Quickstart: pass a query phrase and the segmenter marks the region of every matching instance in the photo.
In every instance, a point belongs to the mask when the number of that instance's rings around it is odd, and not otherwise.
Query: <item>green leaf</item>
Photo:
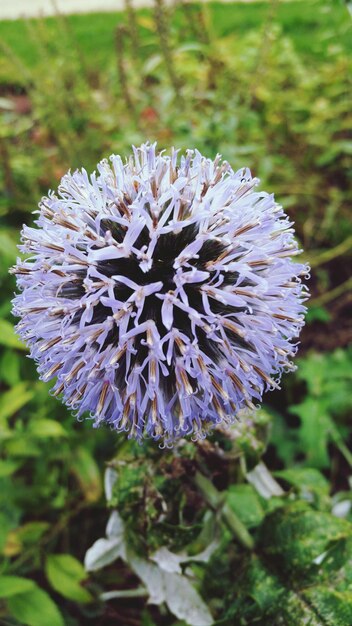
[[[93,457],[88,450],[82,447],[75,450],[75,456],[71,464],[71,470],[78,481],[84,494],[86,501],[91,503],[96,501],[101,497],[102,491],[102,480],[99,468],[96,463]]]
[[[299,488],[305,488],[314,491],[318,491],[328,495],[329,489],[329,484],[328,482],[321,472],[313,468],[295,468],[291,469],[281,470],[275,472],[275,476],[283,479],[292,486]]]
[[[91,602],[92,598],[91,594],[79,584],[88,577],[82,564],[69,554],[59,554],[57,555],[49,555],[46,561],[46,574],[53,589],[68,599],[81,603]]]
[[[0,344],[7,347],[14,348],[25,351],[27,351],[27,347],[21,342],[15,334],[13,325],[6,320],[0,318]]]
[[[33,419],[30,423],[29,430],[30,434],[38,438],[57,437],[66,437],[67,433],[61,423],[57,421],[49,419]]]
[[[266,517],[259,532],[259,544],[264,552],[280,569],[285,576],[294,576],[302,580],[302,576],[309,577],[317,571],[315,560],[330,547],[332,543],[347,538],[352,531],[352,526],[345,520],[337,518],[328,513],[315,511],[302,502],[296,502],[288,506],[277,509]]]
[[[230,507],[237,515],[242,522],[249,528],[258,526],[264,517],[264,510],[261,504],[259,496],[251,485],[245,484],[240,484],[238,485],[232,485],[227,492],[226,499]]]
[[[15,242],[12,238],[10,232],[12,231],[2,230],[0,232],[0,254],[4,261],[7,266],[15,262],[18,252],[17,246]],[[12,234],[13,232],[14,237],[18,237],[16,232],[13,228]]]
[[[324,624],[328,624],[330,626],[345,626],[348,624],[352,624],[352,591],[341,592],[321,586],[316,586],[305,590],[304,589],[303,596],[322,618]]]
[[[0,552],[3,552],[4,549],[6,544],[9,532],[10,532],[13,525],[4,512],[0,511]]]
[[[35,521],[31,522],[28,522],[18,528],[16,532],[22,543],[27,544],[32,544],[37,542],[48,529],[51,525],[47,522],[41,521]]]
[[[28,436],[24,435],[16,436],[17,437],[6,442],[6,452],[11,456],[28,458],[32,457],[36,457],[40,456],[41,452],[40,448],[35,442],[30,440]]]
[[[22,382],[3,394],[2,397],[0,409],[0,420],[5,420],[12,416],[26,404],[31,400],[34,395],[34,391],[28,389],[28,383]]]
[[[301,446],[298,435],[299,431],[298,429],[294,429],[288,428],[287,423],[285,418],[277,412],[274,412],[272,426],[270,437],[270,442],[275,446],[278,457],[286,464],[290,465],[294,462],[297,451]]]
[[[314,468],[293,468],[275,472],[275,476],[282,479],[296,490],[295,491],[302,497],[310,502],[315,502],[321,508],[330,507],[330,502],[329,493],[330,487],[328,482],[320,471]]]
[[[8,609],[11,615],[22,624],[28,626],[64,626],[63,618],[56,605],[47,593],[36,586],[26,592],[18,594],[7,601]]]
[[[257,556],[253,555],[247,562],[245,568],[241,573],[241,585],[235,585],[235,594],[233,603],[228,613],[228,618],[232,617],[232,621],[227,623],[241,623],[249,625],[258,623],[262,626],[282,625],[287,626],[296,626],[305,624],[309,626],[326,626],[319,618],[313,610],[296,591],[286,586],[283,580],[269,569]],[[348,626],[347,622],[342,626]]]
[[[10,459],[5,459],[7,460],[0,460],[0,478],[7,477],[5,476],[10,476],[20,467],[21,463]]]
[[[309,465],[320,468],[329,466],[329,457],[327,447],[332,426],[331,418],[325,411],[324,405],[316,399],[308,396],[301,404],[289,407],[290,412],[298,415],[301,420],[301,426],[299,430],[299,436],[301,443],[301,449],[306,455]]]
[[[325,308],[321,306],[311,306],[313,307],[309,307],[306,317],[306,321],[309,322],[307,323],[316,321],[323,322],[329,322],[332,318],[331,313]]]
[[[20,382],[20,356],[17,352],[12,349],[5,350],[0,361],[0,372],[1,378],[8,386],[12,387]]]
[[[14,595],[23,593],[35,588],[35,583],[29,579],[16,576],[0,576],[0,598],[8,598]]]
[[[228,623],[259,624],[266,626],[282,624],[286,626],[297,626],[302,623],[311,626],[350,626],[352,622],[352,564],[351,560],[352,546],[352,525],[329,514],[317,512],[301,501],[280,508],[266,516],[258,532],[258,541],[256,553],[245,556],[241,566],[241,576],[235,577],[232,598],[226,615]]]

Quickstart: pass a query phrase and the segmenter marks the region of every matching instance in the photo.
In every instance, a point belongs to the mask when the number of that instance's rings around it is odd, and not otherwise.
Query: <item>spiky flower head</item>
[[[97,426],[103,422],[140,440],[144,435],[169,442],[186,435],[203,436],[213,425],[233,421],[240,410],[260,401],[265,390],[277,387],[283,371],[294,369],[291,360],[297,346],[291,342],[302,330],[306,290],[300,281],[308,268],[291,260],[298,252],[291,223],[271,194],[255,190],[258,183],[247,168],[234,172],[226,161],[207,159],[196,150],[179,157],[175,149],[170,156],[156,152],[156,145],[144,144],[124,163],[116,154],[98,164],[97,172],[89,176],[84,169],[63,176],[57,194],[52,192],[41,200],[37,228],[23,226],[21,252],[31,255],[13,267],[21,293],[14,298],[14,314],[21,318],[16,330],[28,346],[43,381],[57,378],[52,391],[81,416],[87,412]]]

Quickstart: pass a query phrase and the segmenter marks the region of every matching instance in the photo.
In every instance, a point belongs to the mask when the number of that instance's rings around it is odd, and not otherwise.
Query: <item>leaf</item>
[[[20,356],[17,352],[12,349],[5,349],[0,362],[0,370],[1,378],[8,386],[12,387],[20,382]]]
[[[350,498],[350,500],[344,499],[346,500],[340,500],[335,503],[332,508],[332,514],[337,517],[346,518],[349,514],[352,508],[352,502]]]
[[[154,54],[147,59],[142,68],[142,75],[146,76],[149,75],[153,74],[158,67],[162,64],[162,56],[159,54]]]
[[[12,557],[18,555],[22,551],[23,547],[21,539],[18,534],[16,530],[10,530],[7,535],[5,543],[4,543],[2,552],[4,556],[8,557]]]
[[[164,571],[170,573],[183,573],[180,564],[194,561],[195,562],[208,562],[211,556],[218,546],[219,542],[214,539],[203,551],[193,555],[190,555],[185,552],[177,555],[164,546],[158,549],[150,558],[154,562]]]
[[[123,521],[117,511],[113,511],[109,518],[106,530],[107,538],[98,539],[86,553],[85,557],[84,566],[87,571],[94,571],[100,569],[113,562],[118,558],[126,559],[126,547],[124,534],[125,530]]]
[[[269,626],[282,624],[286,626],[296,626],[306,624],[310,626],[325,626],[316,614],[300,595],[293,590],[285,586],[284,582],[263,563],[257,556],[253,555],[248,561],[241,575],[241,583],[234,586],[234,600],[226,617],[232,618],[231,624],[241,619],[246,624],[259,623],[265,626]]]
[[[17,233],[15,229],[10,230],[0,230],[0,253],[7,266],[7,267],[15,261],[18,254],[17,246],[15,242],[11,236],[11,232],[17,240]]]
[[[259,533],[259,544],[266,555],[279,567],[283,574],[300,578],[304,575],[309,578],[316,570],[314,560],[329,548],[332,543],[347,538],[352,531],[352,526],[344,520],[335,517],[328,513],[313,510],[302,502],[296,502],[288,506],[276,510],[265,518]]]
[[[111,467],[107,467],[104,477],[104,488],[106,500],[109,502],[112,498],[113,494],[113,488],[116,481],[118,477],[118,473],[115,469]]]
[[[5,513],[0,510],[0,552],[2,552],[6,543],[9,532],[11,532],[12,524],[9,518]]]
[[[331,146],[321,154],[317,160],[317,165],[321,166],[325,166],[334,161],[339,157],[339,155],[343,154],[352,155],[352,141],[344,140],[339,141],[335,139],[335,140]]]
[[[123,540],[119,539],[111,539],[101,538],[96,541],[90,549],[86,553],[84,563],[85,569],[89,572],[98,570],[114,562],[118,557],[124,558],[125,552],[125,546]]]
[[[7,477],[5,476],[10,476],[20,467],[21,463],[10,459],[5,459],[7,460],[0,460],[0,478]]]
[[[307,601],[323,619],[325,624],[332,626],[345,626],[352,623],[352,592],[350,591],[340,592],[333,589],[329,589],[323,586],[315,586],[315,587],[304,590],[303,595]]]
[[[309,465],[319,468],[327,467],[329,463],[329,459],[327,447],[332,426],[331,420],[329,416],[325,411],[324,406],[313,397],[308,397],[300,404],[289,407],[290,412],[298,415],[301,420],[301,426],[299,430],[299,436],[301,443],[301,449],[306,455]]]
[[[7,535],[5,543],[3,547],[3,554],[6,556],[11,557],[20,553],[23,549],[23,545],[26,545],[36,543],[41,537],[44,532],[48,529],[49,525],[47,522],[41,522],[29,522],[17,528],[10,530]]]
[[[205,51],[205,47],[203,43],[197,41],[193,41],[191,42],[183,43],[175,48],[175,54],[181,54],[185,52],[203,52]]]
[[[18,594],[8,599],[7,603],[10,614],[23,625],[30,626],[64,626],[64,621],[56,605],[47,593],[39,587],[35,586],[26,592]]]
[[[151,16],[141,15],[138,14],[137,19],[138,24],[144,28],[150,31],[154,32],[155,30],[155,23]]]
[[[273,477],[271,473],[263,462],[259,462],[251,471],[246,473],[246,477],[251,486],[254,487],[256,493],[266,500],[271,500],[272,496],[276,496],[279,497],[285,495],[281,487]]]
[[[123,540],[124,536],[125,529],[124,528],[124,524],[122,519],[117,511],[113,511],[110,516],[107,525],[106,530],[106,534],[108,538],[118,538]]]
[[[40,448],[35,442],[30,440],[28,436],[24,435],[17,436],[13,439],[6,442],[6,449],[7,453],[11,456],[15,456],[27,458],[40,456],[41,452]]]
[[[301,446],[298,435],[298,429],[292,429],[287,427],[286,419],[277,412],[275,412],[271,430],[270,443],[275,446],[277,455],[285,464],[290,465],[294,462],[297,451]]]
[[[49,528],[50,526],[49,522],[39,521],[32,521],[34,522],[29,522],[19,527],[16,531],[21,541],[25,544],[31,544],[36,543]]]
[[[82,564],[72,556],[68,554],[52,554],[47,557],[45,568],[47,577],[53,589],[68,599],[81,603],[91,602],[92,598],[91,594],[79,584],[87,578],[86,572]]]
[[[15,348],[23,351],[27,351],[27,347],[20,341],[16,335],[12,324],[6,320],[0,318],[0,344],[7,347],[11,348]]]
[[[163,571],[158,566],[153,563],[149,562],[145,559],[139,557],[130,551],[127,555],[127,562],[146,587],[148,591],[150,604],[161,605],[165,600],[164,578]]]
[[[5,420],[13,415],[32,399],[34,395],[34,391],[28,389],[28,383],[22,382],[3,394],[0,409],[0,420]]]
[[[275,472],[275,476],[280,478],[293,487],[300,497],[309,502],[313,502],[321,509],[330,509],[331,504],[330,503],[329,493],[330,487],[328,482],[320,471],[314,468],[293,468]]]
[[[331,314],[325,307],[321,306],[316,306],[312,305],[314,306],[309,307],[306,317],[306,322],[311,322],[316,321],[323,322],[327,322],[331,321],[332,317]]]
[[[226,499],[230,507],[244,524],[249,528],[258,526],[264,517],[264,511],[257,493],[251,485],[241,484],[237,485],[232,485],[226,493]]]
[[[188,578],[175,573],[170,573],[170,569],[162,569],[156,564],[139,557],[132,551],[126,549],[124,524],[118,512],[114,510],[109,519],[106,531],[108,537],[97,540],[85,555],[85,567],[87,571],[94,571],[110,564],[120,557],[128,563],[131,568],[142,581],[148,590],[150,603],[157,604],[166,603],[173,614],[180,619],[184,619],[192,626],[209,626],[214,623],[208,609]],[[171,553],[165,549],[163,553],[159,556],[165,565],[165,550],[168,557]],[[120,594],[119,590],[113,592],[112,598]],[[178,555],[172,555],[177,561]],[[199,554],[201,561],[204,555]],[[184,559],[190,561],[191,556]]]
[[[16,576],[0,576],[0,598],[8,598],[14,595],[28,591],[35,588],[35,584],[32,580]]]
[[[290,626],[305,624],[312,626],[350,626],[352,611],[352,595],[351,591],[352,575],[351,549],[352,545],[352,525],[343,520],[337,520],[332,515],[314,510],[302,502],[296,502],[282,507],[267,515],[258,531],[258,545],[256,554],[246,556],[241,567],[241,574],[239,578],[234,577],[233,598],[226,615],[229,623],[260,624],[267,626],[274,624],[283,624]]]
[[[92,572],[106,566],[120,558],[126,559],[125,527],[123,521],[117,511],[113,511],[110,516],[106,528],[107,538],[98,539],[86,553],[84,560],[84,566],[87,572]]]
[[[177,574],[165,575],[166,596],[165,600],[168,607],[173,614],[179,619],[184,620],[192,626],[211,626],[214,622],[209,610],[204,602],[189,580],[184,577]]]
[[[61,437],[67,437],[68,434],[60,422],[54,420],[48,419],[32,419],[29,426],[29,430],[30,434],[38,438]]]
[[[132,568],[146,586],[150,596],[149,602],[158,605],[165,602],[171,612],[179,619],[184,620],[192,626],[211,626],[214,621],[206,605],[187,577],[174,573],[169,573],[162,570],[157,566],[132,554],[129,554],[127,560]]]
[[[284,480],[289,484],[301,490],[304,488],[308,490],[320,492],[327,495],[330,487],[328,482],[321,472],[314,468],[296,468],[292,469],[287,469],[274,472],[276,476]]]
[[[166,572],[171,573],[177,573],[182,574],[182,569],[180,564],[190,559],[186,554],[177,554],[173,553],[165,547],[161,547],[150,557],[152,561],[156,563],[158,567]]]
[[[100,471],[93,457],[89,451],[82,447],[75,450],[75,456],[71,464],[71,470],[77,479],[84,494],[85,498],[88,503],[96,502],[102,496],[102,483]]]

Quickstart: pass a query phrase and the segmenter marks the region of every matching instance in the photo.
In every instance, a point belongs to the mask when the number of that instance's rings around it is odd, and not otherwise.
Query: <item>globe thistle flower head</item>
[[[140,440],[147,436],[169,443],[182,436],[202,437],[215,425],[234,420],[242,408],[253,409],[265,390],[277,388],[282,372],[294,369],[291,359],[298,346],[293,342],[304,324],[306,289],[300,278],[308,273],[308,268],[291,260],[298,252],[291,223],[272,195],[256,189],[258,182],[246,168],[235,172],[219,156],[208,160],[195,149],[180,157],[175,149],[168,155],[156,152],[156,145],[144,144],[124,163],[116,154],[98,164],[96,172],[89,176],[85,170],[65,174],[58,189],[42,199],[36,227],[23,226],[21,251],[28,256],[13,268],[20,292],[14,299],[13,313],[21,318],[16,330],[29,347],[31,357],[37,361],[39,374],[44,381],[55,379],[53,392],[81,416],[88,413],[97,427],[103,422]]]

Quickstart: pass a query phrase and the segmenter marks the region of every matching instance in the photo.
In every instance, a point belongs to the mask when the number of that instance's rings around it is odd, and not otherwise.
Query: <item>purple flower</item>
[[[156,152],[156,145],[144,144],[125,162],[116,154],[98,164],[98,174],[88,175],[85,169],[64,175],[57,194],[52,192],[41,200],[37,228],[23,226],[21,251],[29,255],[13,268],[21,293],[14,298],[14,314],[21,318],[16,330],[29,347],[43,381],[57,378],[52,392],[80,415],[88,411],[96,427],[103,422],[140,440],[145,435],[171,443],[175,438],[191,434],[201,438],[216,424],[233,421],[241,408],[254,408],[253,401],[260,401],[265,390],[276,388],[283,371],[295,369],[290,359],[298,348],[292,341],[302,329],[307,291],[300,278],[308,273],[308,267],[291,261],[298,252],[291,223],[271,194],[255,190],[258,182],[246,168],[235,172],[219,156],[213,161],[204,157],[196,150],[179,157],[174,149],[169,156]]]

